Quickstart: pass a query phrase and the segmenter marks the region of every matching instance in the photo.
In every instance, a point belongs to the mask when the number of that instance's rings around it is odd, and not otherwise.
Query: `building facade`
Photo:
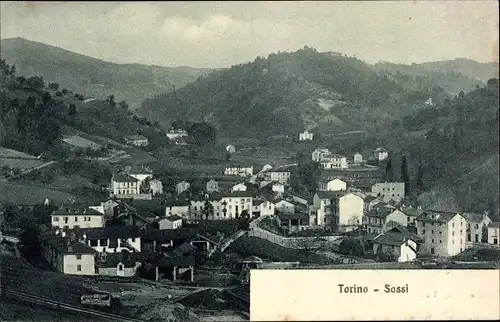
[[[88,208],[83,208],[81,209],[69,207],[62,207],[51,214],[51,223],[53,228],[67,229],[82,228],[95,228],[104,227],[105,223],[105,215],[97,210]]]
[[[498,222],[491,222],[488,226],[488,243],[491,244],[495,245],[499,245],[499,243],[500,237],[499,239],[500,233],[500,223]]]
[[[224,175],[233,176],[237,176],[248,177],[253,175],[253,166],[232,166],[230,167],[226,167],[224,171]]]
[[[372,186],[372,194],[375,196],[380,196],[384,202],[389,202],[391,199],[398,203],[402,201],[405,197],[405,182],[383,182],[381,183],[377,183]]]
[[[350,231],[354,230],[358,228],[363,224],[364,206],[364,201],[363,196],[357,193],[347,193],[339,198],[339,207],[337,223],[339,231]]]
[[[312,141],[313,139],[313,133],[311,133],[306,130],[305,132],[299,133],[299,141]]]
[[[385,149],[380,147],[375,150],[374,151],[374,158],[379,161],[383,161],[387,159],[388,157],[388,151]]]
[[[320,181],[319,184],[319,190],[322,191],[338,191],[347,190],[347,183],[339,179],[332,179],[334,180],[326,181]]]

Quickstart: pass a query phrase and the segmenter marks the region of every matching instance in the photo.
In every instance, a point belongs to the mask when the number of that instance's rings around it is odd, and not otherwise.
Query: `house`
[[[236,149],[234,145],[229,144],[229,145],[226,146],[226,152],[230,153],[231,154],[236,152]]]
[[[424,105],[429,106],[434,106],[434,105],[433,101],[431,97],[429,97],[424,103]]]
[[[495,245],[499,245],[500,227],[500,223],[498,222],[490,222],[490,223],[488,226],[488,243],[491,244]]]
[[[334,217],[338,215],[339,205],[339,198],[345,194],[345,191],[318,191],[313,198],[313,205],[312,210],[316,215],[316,224],[321,226],[325,225],[332,226],[336,224],[336,221]]]
[[[125,198],[136,195],[140,194],[140,185],[141,181],[136,178],[124,173],[119,173],[117,174],[113,174],[111,181],[111,187],[113,195],[119,198]]]
[[[374,156],[375,160],[382,161],[386,160],[388,157],[388,153],[386,149],[380,147],[374,150]]]
[[[373,195],[380,196],[386,203],[393,199],[397,203],[401,202],[405,197],[405,182],[383,182],[381,183],[377,183],[373,185],[371,190]]]
[[[186,228],[182,227],[177,229],[165,229],[161,230],[157,229],[153,230],[149,230],[142,233],[142,248],[144,252],[161,252],[165,250],[172,250],[177,247],[183,244],[192,240],[198,235],[199,229],[193,228]]]
[[[403,212],[404,212],[408,219],[408,224],[406,225],[416,225],[416,221],[419,216],[424,212],[421,207],[403,206],[399,209]]]
[[[40,252],[45,259],[57,270],[65,274],[80,275],[95,275],[95,255],[98,253],[94,249],[82,242],[77,240],[74,234],[68,236],[65,231],[56,230],[55,233],[51,231],[40,235]]]
[[[338,215],[336,218],[336,223],[335,223],[339,230],[343,232],[355,230],[355,229],[360,227],[363,223],[363,217],[365,208],[364,195],[360,193],[356,192],[350,192],[340,197],[338,203]]]
[[[472,213],[463,213],[462,215],[466,218],[467,224],[467,237],[466,241],[469,242],[481,243],[487,241],[488,237],[487,230],[488,232],[488,225],[492,222],[488,215],[483,213],[484,214]]]
[[[219,187],[218,182],[212,179],[206,183],[206,191],[209,193],[213,192],[217,192],[219,191]]]
[[[313,133],[311,133],[306,130],[305,132],[299,133],[299,141],[312,141],[313,139]]]
[[[353,162],[355,165],[359,165],[363,163],[363,159],[362,154],[361,155],[358,151],[357,153],[355,153],[353,158]]]
[[[266,172],[265,179],[267,181],[279,182],[285,185],[289,185],[290,183],[291,176],[291,172],[288,167],[278,167],[271,169]]]
[[[159,229],[176,229],[182,227],[182,222],[183,218],[177,215],[171,215],[159,220],[158,225],[159,223]]]
[[[339,179],[332,179],[334,180],[326,181],[320,181],[319,184],[319,190],[322,191],[336,191],[347,190],[347,184],[346,182]]]
[[[230,188],[231,192],[242,191],[247,191],[247,186],[243,183],[239,183]]]
[[[124,250],[132,252],[141,252],[141,232],[139,228],[134,226],[107,226],[109,227],[81,229],[82,240],[89,246],[100,253],[104,252],[111,253],[118,253]]]
[[[167,134],[166,132],[166,136],[170,139],[168,140],[177,141],[181,141],[182,139],[186,139],[189,136],[186,130],[181,129],[177,129],[171,128]],[[181,140],[179,140],[180,138]]]
[[[249,177],[253,175],[253,166],[229,166],[231,167],[226,167],[224,171],[224,175],[231,176],[236,176]]]
[[[388,231],[394,227],[399,226],[406,226],[408,222],[408,216],[404,213],[398,209],[395,209],[391,207],[378,206],[370,211],[364,213],[364,221],[368,234],[372,233],[379,234]]]
[[[321,149],[317,149],[312,152],[312,161],[319,162],[325,157],[326,157],[332,153],[327,149],[319,148]]]
[[[398,262],[406,262],[415,260],[417,255],[418,244],[416,240],[412,235],[412,234],[405,230],[398,230],[397,228],[379,234],[372,240],[373,248],[373,252],[377,257],[386,256],[394,259]]]
[[[142,166],[130,166],[126,167],[124,172],[135,178],[139,180],[141,184],[147,179],[152,179],[153,177],[153,173],[149,168]]]
[[[149,182],[149,188],[153,196],[161,195],[163,192],[163,186],[162,182],[158,179],[154,179]]]
[[[446,257],[456,255],[460,253],[465,249],[467,222],[465,217],[458,213],[432,210],[425,210],[417,219],[417,232],[419,237],[423,239],[422,250],[422,254],[427,254]]]
[[[138,253],[132,253],[124,251],[119,253],[102,253],[96,256],[96,269],[98,275],[107,276],[112,276],[131,277],[136,275],[138,268],[142,266],[142,254]]]
[[[105,215],[97,210],[85,207],[81,208],[76,207],[72,206],[64,206],[54,211],[51,215],[51,223],[53,228],[69,229],[80,228],[95,228],[104,227],[105,223]]]
[[[128,136],[124,137],[124,140],[127,145],[137,146],[139,147],[143,146],[147,146],[149,145],[149,141],[148,140],[145,136],[139,135],[135,135],[131,136]]]
[[[283,229],[288,233],[290,233],[306,229],[309,227],[309,215],[305,213],[299,213],[281,213],[276,216],[276,221],[279,227]]]
[[[286,214],[294,213],[295,211],[295,204],[289,201],[285,200],[280,200],[276,202],[275,203],[275,210],[279,211],[281,213],[288,213]]]
[[[272,191],[278,193],[284,193],[285,191],[285,186],[283,184],[279,183],[275,183],[273,184],[272,185]]]
[[[122,201],[113,198],[109,198],[105,201],[101,202],[101,204],[100,208],[102,209],[105,216],[105,219],[109,219],[112,218],[115,212],[115,208],[122,203],[120,202]]]
[[[190,207],[191,205],[190,201],[189,201],[185,199],[174,199],[172,200],[167,200],[165,203],[165,216],[167,217],[172,215],[176,215],[182,217],[186,217],[190,211]]]
[[[190,198],[190,211],[191,217],[199,219],[213,219],[217,220],[220,219],[224,219],[224,216],[222,202],[222,198],[220,194],[214,194],[195,195]],[[204,209],[207,207],[207,203],[211,205],[211,213],[204,213]],[[210,207],[209,208],[206,210],[210,210]]]
[[[190,188],[190,183],[189,183],[185,181],[180,181],[176,186],[176,190],[177,194],[182,194],[184,192],[189,190]]]
[[[271,202],[266,200],[262,200],[254,199],[252,202],[252,214],[254,217],[267,216],[271,216],[275,214],[275,204]]]
[[[345,156],[337,154],[331,154],[322,158],[320,161],[321,166],[325,169],[344,169],[348,168],[348,164],[347,159]]]
[[[238,218],[245,212],[249,215],[251,215],[252,209],[252,204],[253,196],[250,192],[246,191],[236,191],[236,192],[224,194],[222,197],[221,203],[223,216],[223,219],[229,219]]]
[[[365,212],[370,211],[376,206],[380,203],[384,202],[383,201],[381,198],[370,195],[366,195],[364,198],[365,208]]]

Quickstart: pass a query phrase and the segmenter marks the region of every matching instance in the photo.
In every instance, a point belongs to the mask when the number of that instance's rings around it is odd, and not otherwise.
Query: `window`
[[[135,242],[135,238],[131,238],[131,242]]]
[[[79,273],[82,269],[81,265],[77,265],[77,270]]]
[[[431,233],[434,234],[434,230],[432,230]]]
[[[431,241],[433,244],[435,242],[433,238]]]
[[[100,239],[99,242],[100,246],[106,246],[108,245],[107,240],[108,239]]]
[[[56,222],[60,221],[59,220],[59,217],[53,217],[53,221]]]
[[[452,236],[456,235],[455,234],[454,230],[453,232],[452,230]]]
[[[82,259],[82,255],[81,254],[77,254],[76,257],[77,261],[78,260]]]
[[[425,234],[425,229],[423,229],[423,234]]]
[[[455,240],[452,240],[452,244],[455,244],[454,241]]]
[[[475,228],[478,229],[479,227],[479,225],[477,224],[475,224]]]
[[[87,217],[84,217],[84,221],[87,221]]]
[[[442,240],[440,240],[440,243],[442,243]]]
[[[121,271],[123,271],[123,265],[121,264],[118,265],[118,270]]]
[[[90,246],[93,247],[97,247],[98,245],[98,240],[90,240]]]
[[[454,223],[452,223],[452,227],[455,227]]]

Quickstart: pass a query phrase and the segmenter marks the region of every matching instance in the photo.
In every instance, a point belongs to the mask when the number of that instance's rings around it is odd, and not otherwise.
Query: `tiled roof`
[[[472,213],[462,213],[463,217],[468,221],[472,223],[481,223],[483,220],[485,215],[484,214]]]
[[[172,240],[185,240],[193,238],[196,236],[200,229],[198,228],[181,228],[173,230],[168,229],[158,230],[152,230],[143,232],[142,236],[143,240],[147,241],[151,241],[155,240],[158,242],[164,242]]]
[[[493,228],[500,228],[500,222],[491,222],[488,226],[488,227]]]
[[[413,217],[417,217],[423,213],[423,210],[421,209],[416,208],[412,207],[405,207],[399,209],[408,216]]]
[[[227,193],[222,196],[224,198],[245,197],[253,197],[253,195],[251,192],[247,191],[234,191],[236,192]]]
[[[417,217],[417,220],[421,221],[430,222],[435,222],[446,223],[448,222],[455,217],[458,213],[454,212],[439,211],[433,210],[425,210],[421,215]],[[434,215],[434,218],[430,217]]]
[[[317,194],[320,199],[327,199],[331,200],[332,199],[336,199],[346,194],[346,192],[344,191],[318,191]]]
[[[368,195],[364,198],[365,202],[370,202],[376,199],[377,199],[377,197],[370,195]]]
[[[415,241],[416,241],[407,234],[390,231],[387,231],[387,232],[380,234],[374,238],[373,243],[376,244],[399,246],[406,242],[407,240],[411,239]]]
[[[370,217],[384,218],[386,217],[393,212],[394,212],[395,209],[385,208],[386,207],[381,207],[370,211],[365,214],[365,216]]]
[[[189,255],[185,256],[181,256],[173,254],[174,255],[168,256],[168,255],[161,259],[158,264],[160,266],[181,266],[185,267],[190,266],[194,266],[195,264],[195,260],[194,256]]]
[[[77,216],[82,215],[91,216],[95,215],[99,216],[103,216],[103,214],[98,211],[94,209],[85,207],[86,208],[79,208],[68,206],[63,206],[63,207],[54,211],[51,215],[54,216],[66,215],[71,216]]]
[[[284,213],[283,214],[279,214],[278,216],[280,220],[296,220],[300,219],[305,220],[309,220],[309,215],[302,213],[294,213],[290,214]]]
[[[108,227],[96,228],[87,228],[81,229],[81,233],[86,235],[87,239],[97,239],[108,238],[112,239],[121,238],[131,238],[140,237],[141,233],[140,228],[133,226],[106,226]]]
[[[190,201],[185,199],[171,199],[165,201],[165,206],[167,207],[184,206],[188,206],[190,205]]]
[[[98,253],[94,249],[87,245],[77,240],[73,240],[69,237],[62,237],[59,235],[55,236],[53,235],[51,236],[46,236],[46,238],[42,240],[42,244],[44,244],[56,250],[57,253],[64,254],[93,254]]]
[[[172,222],[175,221],[182,220],[183,218],[177,215],[170,215],[172,216],[168,216],[164,219],[166,219]]]
[[[127,174],[119,173],[113,175],[112,180],[116,182],[138,182],[139,180]]]

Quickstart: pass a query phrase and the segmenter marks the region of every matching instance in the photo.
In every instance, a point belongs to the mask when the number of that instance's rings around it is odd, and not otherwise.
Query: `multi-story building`
[[[111,185],[113,196],[131,196],[140,194],[140,185],[141,181],[136,178],[124,173],[113,174],[111,181]]]
[[[51,221],[52,227],[57,228],[65,229],[84,228],[95,228],[104,227],[105,223],[105,214],[94,209],[83,207],[80,208],[72,206],[63,206],[55,211],[51,214]]]
[[[275,214],[275,204],[269,201],[260,199],[254,199],[252,203],[252,214],[254,217],[267,216],[271,216]]]
[[[40,251],[42,255],[56,270],[65,274],[78,275],[95,275],[95,256],[98,252],[84,243],[78,240],[74,234],[68,234],[64,231],[60,230],[56,230],[55,232],[51,231],[41,234],[40,239]]]
[[[353,159],[353,163],[357,165],[359,165],[363,163],[363,159],[362,154],[361,155],[358,151],[358,153],[355,153]]]
[[[299,133],[299,141],[312,141],[313,139],[313,133],[311,133],[306,130],[305,132]]]
[[[432,210],[427,210],[417,218],[417,230],[418,236],[422,238],[424,242],[421,247],[422,253],[439,256],[453,256],[462,252],[465,248],[467,229],[467,222],[465,217],[458,213]]]
[[[239,192],[228,193],[223,195],[221,201],[222,211],[223,215],[223,219],[228,219],[239,218],[242,214],[244,212],[251,216],[252,212],[252,204],[253,196],[250,192],[244,191],[237,191]]]
[[[374,233],[379,234],[388,231],[397,226],[407,226],[408,220],[407,215],[401,211],[390,206],[386,207],[377,205],[375,208],[370,211],[364,213],[364,223],[366,227],[368,233]]]
[[[267,171],[266,175],[265,180],[277,182],[281,183],[285,185],[289,185],[290,183],[291,173],[292,172],[280,167],[281,168],[270,169],[272,170]]]
[[[330,155],[332,153],[328,150],[330,149],[324,149],[320,148],[322,149],[317,149],[312,152],[312,161],[319,162],[324,158]]]
[[[334,180],[324,181],[320,181],[319,184],[319,191],[338,191],[347,190],[347,183],[339,179],[332,179]]]
[[[488,238],[487,233],[488,226],[491,222],[491,220],[487,214],[469,213],[463,213],[463,215],[467,221],[467,242],[473,242],[477,243],[486,242]]]
[[[372,185],[372,194],[375,196],[380,196],[384,202],[389,202],[391,199],[397,203],[401,202],[405,197],[405,182],[383,182]]]
[[[388,153],[386,149],[380,147],[374,150],[374,158],[379,161],[383,161],[387,159],[388,157]]]
[[[226,167],[224,171],[224,175],[232,176],[236,176],[249,177],[253,175],[253,166],[229,166],[231,167]]]
[[[189,183],[185,181],[180,181],[176,186],[176,190],[177,194],[181,194],[186,191],[190,189],[190,183]]]
[[[133,136],[128,136],[124,137],[124,140],[126,144],[136,146],[147,146],[149,145],[149,141],[148,140],[145,136],[139,135],[131,135]]]
[[[219,187],[218,182],[212,179],[206,183],[206,192],[210,193],[213,192],[217,192],[219,191]]]
[[[500,233],[500,223],[498,222],[491,222],[488,226],[488,243],[491,244],[495,245],[499,245],[499,243],[500,237],[499,239]]]
[[[363,194],[355,192],[351,192],[344,195],[339,198],[338,209],[338,215],[336,218],[336,224],[339,231],[351,231],[357,229],[363,225],[363,217],[365,209],[365,205],[364,198],[367,197]]]
[[[165,205],[165,216],[167,217],[173,215],[177,215],[181,217],[186,217],[190,215],[191,205],[190,201],[183,199],[174,199],[172,200],[166,200]]]
[[[153,195],[159,195],[163,193],[163,185],[161,181],[157,179],[154,179],[149,182],[149,184],[150,190]]]
[[[239,183],[237,184],[232,187],[231,188],[231,192],[242,191],[247,191],[247,185],[246,187],[245,183]]]
[[[318,191],[313,198],[312,212],[315,214],[316,218],[315,224],[322,226],[334,226],[337,224],[335,219],[338,215],[339,209],[339,198],[343,196],[347,192],[343,191]]]
[[[345,169],[349,167],[348,164],[347,159],[345,156],[337,154],[330,154],[330,155],[321,159],[320,163],[323,168],[328,169]]]
[[[82,241],[98,252],[118,253],[124,250],[131,252],[141,252],[141,232],[139,228],[134,226],[109,226],[107,227],[82,229]]]

